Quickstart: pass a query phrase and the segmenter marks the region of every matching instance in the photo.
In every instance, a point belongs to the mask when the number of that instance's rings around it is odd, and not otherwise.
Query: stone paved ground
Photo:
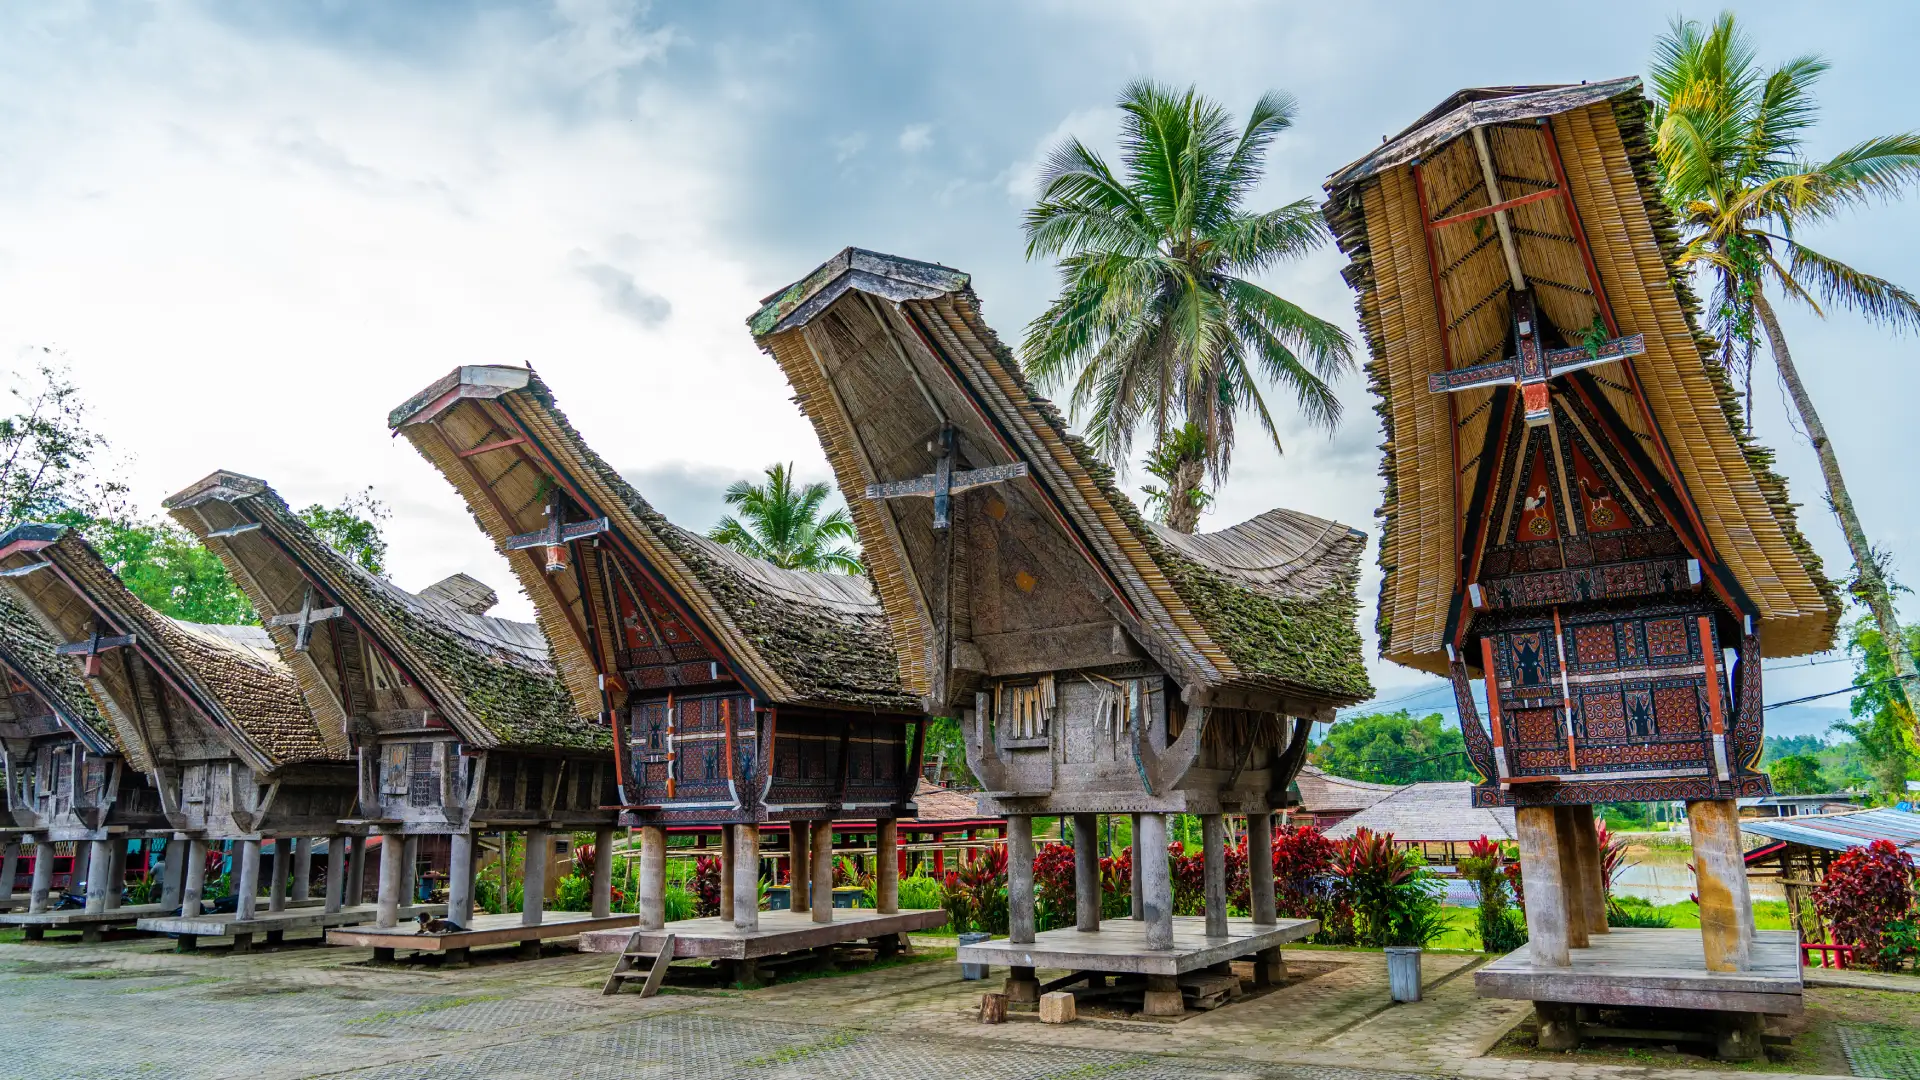
[[[367,967],[367,950],[292,948],[235,958],[216,951],[178,957],[158,941],[128,941],[97,946],[0,944],[0,1078],[110,1080],[125,1077],[372,1080],[541,1077],[699,1080],[736,1077],[1033,1080],[1112,1076],[1118,1080],[1383,1080],[1436,1074],[1490,1080],[1657,1080],[1656,1070],[1479,1058],[1526,1013],[1523,1006],[1474,998],[1471,978],[1478,956],[1429,955],[1425,1001],[1387,1006],[1382,958],[1364,953],[1289,952],[1298,979],[1268,994],[1174,1024],[1099,1018],[1054,1028],[1025,1017],[991,1028],[974,1022],[973,1007],[984,984],[961,982],[951,961],[910,964],[836,978],[795,981],[758,991],[676,990],[652,999],[599,996],[608,959],[562,952],[537,961],[480,964],[464,970]]]

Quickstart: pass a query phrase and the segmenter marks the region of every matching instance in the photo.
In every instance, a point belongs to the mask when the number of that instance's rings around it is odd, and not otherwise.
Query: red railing
[[[1801,943],[1801,962],[1803,967],[1812,967],[1846,969],[1852,967],[1852,960],[1858,947],[1853,945],[1838,944]],[[1819,964],[1813,963],[1813,956],[1816,952],[1819,957]]]

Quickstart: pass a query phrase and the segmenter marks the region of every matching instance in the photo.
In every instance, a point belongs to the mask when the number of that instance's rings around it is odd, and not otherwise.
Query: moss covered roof
[[[56,643],[10,589],[0,588],[0,660],[31,688],[66,725],[77,729],[74,734],[97,750],[119,752],[119,737],[99,712],[73,662],[59,658],[54,651]]]

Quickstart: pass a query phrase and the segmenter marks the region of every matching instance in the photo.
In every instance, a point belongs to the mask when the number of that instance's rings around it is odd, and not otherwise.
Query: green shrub
[[[1443,888],[1435,875],[1414,852],[1394,848],[1391,834],[1377,834],[1362,827],[1342,845],[1341,867],[1356,922],[1359,943],[1372,947],[1424,946],[1446,931],[1446,920],[1440,902]]]
[[[590,911],[592,906],[592,882],[589,876],[577,874],[569,874],[560,878],[556,887],[554,899],[551,905],[553,910],[566,911]]]
[[[1526,944],[1527,934],[1523,915],[1512,907],[1512,884],[1506,872],[1508,857],[1502,846],[1484,836],[1469,844],[1469,855],[1459,860],[1460,872],[1469,882],[1478,898],[1476,925],[1484,953],[1506,954]]]
[[[666,889],[663,897],[664,903],[664,917],[667,922],[675,922],[695,918],[697,914],[698,902],[696,897],[683,888],[671,887]]]
[[[901,908],[909,910],[928,910],[942,907],[943,890],[940,882],[924,873],[916,873],[899,881],[899,901]]]
[[[1607,922],[1610,927],[1633,928],[1664,928],[1672,925],[1672,917],[1645,898],[1632,896],[1616,896],[1608,900]]]

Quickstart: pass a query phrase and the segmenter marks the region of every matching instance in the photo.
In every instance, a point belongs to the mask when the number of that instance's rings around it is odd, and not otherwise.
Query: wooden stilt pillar
[[[295,902],[303,902],[311,899],[313,855],[313,838],[304,836],[296,839],[294,844],[290,899]]]
[[[592,873],[592,913],[595,918],[606,918],[611,915],[612,863],[614,831],[610,825],[595,829],[594,850],[594,861]]]
[[[721,826],[721,849],[719,860],[720,911],[718,916],[724,921],[733,920],[735,898],[733,889],[736,849],[735,826]]]
[[[1170,950],[1173,946],[1173,899],[1168,859],[1167,822],[1164,814],[1150,813],[1139,815],[1135,849],[1135,861],[1140,873],[1140,892],[1141,908],[1147,923],[1146,934],[1147,948],[1155,950]]]
[[[383,928],[397,926],[404,889],[404,842],[398,833],[388,832],[381,835],[375,926]]]
[[[85,894],[84,903],[85,911],[92,913],[104,911],[106,906],[107,884],[111,874],[111,856],[109,840],[96,840],[89,843],[88,869],[85,880]]]
[[[281,912],[285,910],[288,896],[288,884],[293,856],[293,838],[281,837],[275,840],[271,869],[272,876],[269,883],[269,912]]]
[[[185,853],[184,879],[180,909],[182,914],[188,916],[201,915],[208,850],[205,839],[193,838],[186,842]]]
[[[733,893],[733,924],[738,931],[751,932],[758,930],[758,892],[760,853],[759,827],[751,824],[734,825],[734,852],[735,864],[732,877]]]
[[[448,908],[447,919],[461,927],[471,927],[473,923],[475,887],[474,834],[470,829],[464,829],[449,836]]]
[[[19,837],[10,837],[5,841],[4,849],[0,849],[0,900],[10,900],[13,894],[16,882],[21,846]]]
[[[812,823],[810,867],[811,873],[810,902],[812,922],[819,924],[829,924],[833,918],[835,857],[832,850],[833,830],[831,820]]]
[[[239,842],[235,855],[235,866],[232,877],[236,899],[236,918],[240,920],[252,920],[257,916],[261,854],[261,841],[257,839],[246,839]]]
[[[343,903],[348,906],[355,906],[363,903],[365,899],[365,872],[366,854],[369,836],[364,835],[352,837],[348,857],[347,871],[343,883]]]
[[[1527,901],[1526,912],[1531,963],[1544,967],[1570,967],[1567,922],[1566,885],[1562,878],[1556,812],[1552,806],[1521,806],[1516,808],[1516,829]]]
[[[1606,888],[1593,806],[1588,805],[1569,807],[1570,826],[1575,843],[1578,873],[1575,879],[1584,895],[1584,907],[1589,935],[1609,933],[1606,906]]]
[[[33,853],[34,863],[29,892],[28,913],[40,913],[49,910],[55,858],[53,843],[43,835],[35,838]]]
[[[1034,847],[1032,836],[1032,818],[1027,815],[1010,815],[1008,819],[1008,874],[1009,940],[1016,944],[1033,943],[1035,934],[1035,902],[1033,877]]]
[[[416,835],[406,837],[402,846],[404,875],[401,902],[403,906],[411,906],[418,902],[419,866],[420,837]]]
[[[789,909],[798,912],[810,909],[811,881],[810,857],[811,853],[811,827],[809,822],[798,820],[788,822],[788,890]]]
[[[1102,900],[1098,843],[1099,815],[1082,813],[1073,815],[1075,867],[1075,902],[1076,928],[1083,932],[1097,932],[1100,928]]]
[[[1273,823],[1271,814],[1264,812],[1248,816],[1248,866],[1252,923],[1261,926],[1270,926],[1278,924],[1272,849]]]
[[[343,834],[334,834],[328,839],[323,908],[324,913],[334,913],[342,910],[346,893],[347,839]]]
[[[881,914],[897,913],[899,909],[899,860],[897,821],[891,818],[882,818],[877,821],[876,852],[876,909]]]
[[[92,844],[86,841],[75,841],[73,845],[72,858],[67,886],[62,892],[67,895],[78,895],[84,902],[85,896],[85,884],[92,879],[91,862]]]
[[[1753,917],[1739,832],[1737,804],[1734,800],[1700,800],[1687,803],[1692,842],[1701,927],[1707,968],[1712,971],[1744,971],[1750,968]]]
[[[1587,911],[1587,888],[1580,875],[1581,868],[1578,847],[1576,806],[1555,806],[1556,843],[1566,914],[1566,938],[1569,949],[1580,949],[1589,947],[1589,917]]]
[[[550,834],[544,827],[526,830],[523,863],[523,890],[521,920],[523,926],[540,926],[543,920],[547,863],[551,848]]]
[[[1201,815],[1205,914],[1205,933],[1208,938],[1225,938],[1227,934],[1227,899],[1225,869],[1225,816],[1218,814]]]
[[[128,841],[120,836],[109,840],[108,849],[107,872],[105,876],[105,910],[115,910],[121,906],[126,876],[126,867],[128,851]]]
[[[641,844],[638,892],[638,928],[644,930],[660,930],[665,924],[664,908],[666,840],[665,828],[655,825],[646,825],[638,830]]]
[[[1142,814],[1130,814],[1130,834],[1132,854],[1130,861],[1130,918],[1137,921],[1145,919],[1145,914],[1142,896],[1142,864],[1140,840]]]
[[[181,906],[186,867],[186,855],[188,844],[183,838],[174,837],[169,839],[164,850],[164,872],[162,878],[162,890],[159,901],[163,909],[178,910]]]

